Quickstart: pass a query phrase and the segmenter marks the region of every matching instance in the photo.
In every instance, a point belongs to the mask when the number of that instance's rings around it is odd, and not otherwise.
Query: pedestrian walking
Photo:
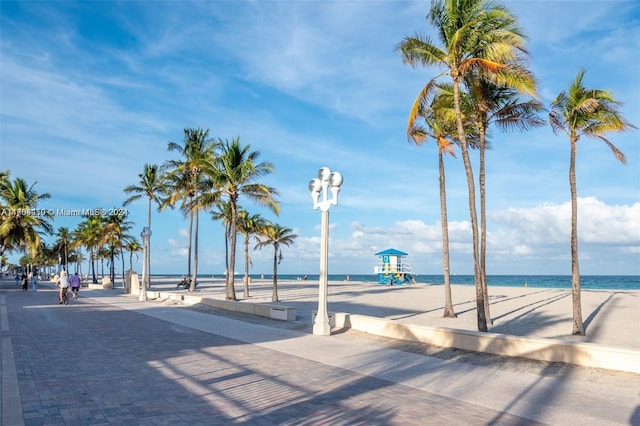
[[[71,290],[73,295],[73,299],[77,300],[80,287],[81,287],[81,279],[77,272],[70,278]]]
[[[27,291],[28,289],[28,277],[26,273],[23,273],[21,278],[22,280],[22,287],[23,291]]]
[[[31,281],[32,286],[32,290],[35,292],[37,291],[38,277],[36,274],[32,274]]]

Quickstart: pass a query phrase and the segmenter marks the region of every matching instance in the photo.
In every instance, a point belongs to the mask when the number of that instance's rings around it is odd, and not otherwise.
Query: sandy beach
[[[582,290],[582,307],[586,336],[572,336],[572,312],[571,291],[564,289],[489,286],[490,306],[493,324],[488,327],[491,332],[520,336],[561,339],[568,341],[593,343],[609,346],[636,350],[640,350],[640,291]],[[452,296],[457,318],[453,319],[442,318],[444,302],[444,285],[415,284],[406,286],[384,286],[373,283],[329,281],[328,308],[330,312],[342,312],[384,318],[402,323],[470,330],[477,330],[474,286],[452,285]],[[317,310],[318,296],[318,281],[278,281],[279,304],[296,307],[296,322],[299,327],[305,325],[311,326],[312,311]],[[248,298],[243,298],[244,286],[241,278],[237,278],[235,288],[237,299],[242,303],[272,303],[272,283],[270,279],[252,281]],[[225,287],[223,278],[202,279],[195,295],[220,299],[225,299]],[[152,289],[158,291],[173,291],[186,293],[186,290],[176,290],[177,279],[173,278],[163,278],[152,281]]]

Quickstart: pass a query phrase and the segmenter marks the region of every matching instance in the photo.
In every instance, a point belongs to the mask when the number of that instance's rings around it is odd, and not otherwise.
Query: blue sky
[[[43,207],[55,209],[118,208],[127,197],[121,189],[136,182],[145,162],[160,164],[176,155],[166,150],[168,141],[182,142],[184,127],[208,128],[212,137],[228,139],[238,136],[277,168],[264,182],[279,189],[280,218],[246,201],[242,206],[294,230],[298,237],[294,245],[285,249],[280,274],[317,274],[319,261],[320,213],[313,210],[307,184],[324,165],[345,176],[338,206],[330,208],[330,274],[372,273],[378,251],[391,247],[407,252],[417,274],[441,274],[442,267],[437,155],[432,140],[420,148],[407,142],[405,132],[408,109],[419,91],[439,70],[406,67],[393,47],[407,35],[432,33],[426,18],[429,1],[223,1],[185,2],[165,1],[83,2],[64,1],[1,2],[0,168],[36,184],[37,191],[52,194]],[[546,126],[526,133],[490,133],[493,149],[487,153],[488,274],[570,274],[569,142]],[[640,3],[633,1],[511,1],[505,2],[528,34],[531,66],[539,82],[538,94],[545,106],[572,81],[580,68],[587,68],[585,83],[587,87],[612,90],[630,121],[640,126]],[[586,139],[579,141],[577,168],[580,266],[582,274],[640,274],[640,130],[609,137],[627,156],[628,166],[618,162],[603,142]],[[472,274],[467,186],[460,156],[446,161],[452,273]],[[178,211],[153,212],[152,272],[182,274],[186,269],[187,222]],[[201,214],[199,270],[210,275],[224,273],[223,226]],[[138,236],[146,221],[146,201],[128,205],[133,234]],[[272,249],[252,252],[254,274],[271,274]],[[79,219],[58,215],[53,226],[75,228]],[[243,271],[243,259],[239,253],[237,271]],[[473,154],[474,172],[477,178],[477,156]]]

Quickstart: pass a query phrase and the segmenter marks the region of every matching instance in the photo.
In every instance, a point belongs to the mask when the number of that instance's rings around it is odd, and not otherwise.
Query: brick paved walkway
[[[493,419],[505,424],[531,424],[524,419],[425,392],[418,392],[408,387],[265,349],[227,338],[194,330],[133,312],[102,304],[83,297],[67,306],[58,305],[55,291],[42,286],[38,292],[7,291],[2,294],[8,314],[8,330],[2,332],[2,339],[11,339],[25,425],[176,424],[203,425],[245,423],[264,425],[297,424],[461,424],[484,423]]]
[[[81,292],[81,299],[66,306],[58,305],[56,291],[41,285],[38,293],[17,291],[14,283],[4,281],[0,295],[2,330],[2,425],[161,425],[166,424],[213,425],[217,424],[308,425],[345,424],[351,425],[500,424],[537,424],[530,418],[521,417],[384,379],[342,368],[227,337],[231,330],[210,333],[161,319],[162,309],[152,316],[87,297],[91,292]],[[275,339],[270,345],[290,345],[294,343]],[[242,327],[261,327],[255,324],[243,323]],[[179,308],[173,308],[173,315],[179,315]]]

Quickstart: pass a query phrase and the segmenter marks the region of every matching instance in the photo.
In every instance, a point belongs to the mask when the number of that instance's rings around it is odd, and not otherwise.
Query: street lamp
[[[149,243],[152,233],[149,227],[144,227],[141,235],[143,242],[143,253],[142,276],[142,283],[139,295],[139,301],[147,301],[146,288],[147,276],[149,269]]]
[[[309,184],[309,188],[313,200],[314,210],[320,209],[322,213],[321,222],[321,245],[320,262],[318,311],[314,321],[313,330],[313,335],[330,335],[331,333],[327,309],[328,279],[328,248],[329,208],[333,205],[338,205],[338,193],[343,182],[343,178],[341,174],[337,172],[333,172],[327,167],[322,167],[318,173],[318,177],[311,180]],[[329,198],[329,188],[331,192],[332,198]]]

